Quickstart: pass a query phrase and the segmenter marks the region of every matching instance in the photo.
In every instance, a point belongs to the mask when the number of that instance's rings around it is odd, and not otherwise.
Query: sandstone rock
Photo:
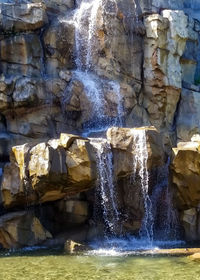
[[[13,97],[14,107],[19,107],[28,106],[32,107],[36,106],[39,102],[40,101],[41,102],[46,99],[45,98],[43,90],[43,88],[39,82],[30,78],[21,78],[16,82],[12,97]]]
[[[66,156],[66,162],[68,174],[68,179],[70,184],[75,187],[81,187],[81,185],[86,189],[90,187],[92,182],[95,180],[96,173],[94,167],[95,157],[93,153],[93,149],[88,140],[76,139],[71,146],[67,151]]]
[[[0,20],[0,27],[4,32],[8,31],[12,31],[14,33],[19,31],[23,31],[32,30],[38,29],[45,25],[48,21],[45,9],[45,6],[41,3],[17,4],[19,5],[8,3],[2,3],[4,4],[0,4],[0,9],[1,13]]]
[[[90,248],[89,246],[85,245],[75,242],[72,240],[67,240],[65,243],[64,247],[64,251],[69,254],[79,253],[84,251],[88,251]]]
[[[40,244],[47,239],[52,237],[50,233],[45,229],[43,227],[38,219],[31,212],[27,212],[16,212],[10,213],[0,217],[0,243],[3,247],[7,249],[24,247],[25,246],[32,246]]]
[[[185,236],[186,240],[191,241],[199,240],[199,232],[200,234],[198,227],[198,219],[197,212],[195,208],[190,208],[192,209],[185,210],[182,215],[181,220],[184,228]]]
[[[1,187],[2,201],[5,207],[12,207],[16,205],[22,205],[31,204],[36,201],[37,197],[32,188],[33,187],[29,185],[27,177],[27,172],[26,168],[27,168],[28,153],[31,147],[27,144],[15,147],[12,148],[12,153],[10,157],[11,162],[5,166],[4,170],[3,179]]]

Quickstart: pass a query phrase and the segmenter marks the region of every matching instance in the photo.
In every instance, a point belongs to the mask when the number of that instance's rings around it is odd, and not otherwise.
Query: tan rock
[[[65,243],[64,247],[64,251],[69,254],[79,253],[85,251],[89,250],[90,249],[89,246],[84,245],[73,241],[74,240],[67,240]]]
[[[25,246],[31,246],[40,244],[47,239],[52,237],[50,233],[45,229],[43,227],[38,219],[31,212],[27,212],[16,212],[10,213],[0,217],[0,243],[3,247],[7,249],[24,247]]]
[[[74,135],[61,134],[60,139],[55,139],[32,146],[27,144],[21,146],[13,147],[13,151],[11,157],[11,163],[5,167],[1,191],[2,191],[2,199],[5,207],[12,207],[16,205],[21,205],[42,203],[48,201],[53,201],[61,199],[67,195],[79,193],[93,187],[96,176],[95,159],[93,153],[92,147],[87,139],[80,138]]]

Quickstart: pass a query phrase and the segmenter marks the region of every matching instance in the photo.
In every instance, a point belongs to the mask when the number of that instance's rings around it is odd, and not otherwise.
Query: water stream
[[[108,233],[114,236],[119,233],[119,220],[120,214],[118,210],[117,201],[117,196],[115,186],[113,180],[113,157],[110,144],[106,140],[102,139],[93,139],[91,142],[96,151],[96,156],[98,176],[97,183],[97,190],[99,190],[100,194],[101,205],[103,214],[103,218],[106,228],[106,235]]]
[[[83,129],[85,137],[86,136],[93,132],[104,131],[109,127],[114,125],[123,126],[123,118],[124,112],[123,103],[123,99],[120,92],[120,86],[119,82],[102,77],[97,75],[95,66],[93,62],[93,57],[98,56],[98,51],[96,48],[95,43],[97,39],[97,18],[100,7],[103,7],[102,0],[92,0],[90,1],[81,1],[74,15],[73,19],[75,27],[75,60],[77,69],[74,72],[74,78],[79,80],[83,85],[87,97],[92,106],[92,110],[90,113],[90,121],[84,125]],[[115,96],[116,108],[117,111],[116,116],[108,116],[105,111],[106,106],[106,102],[105,94],[109,87],[110,87]]]
[[[138,172],[139,176],[139,182],[141,186],[142,193],[144,204],[144,216],[141,229],[140,232],[140,237],[145,239],[146,237],[149,243],[153,241],[153,223],[154,221],[152,211],[152,202],[149,193],[149,174],[147,166],[148,156],[147,144],[146,133],[145,129],[134,129],[133,132],[134,151],[133,168],[133,175],[135,179]]]

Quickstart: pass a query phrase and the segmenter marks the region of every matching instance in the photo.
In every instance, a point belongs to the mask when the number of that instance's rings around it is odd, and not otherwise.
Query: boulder
[[[67,240],[64,245],[64,249],[65,253],[72,254],[78,253],[90,250],[91,248],[89,246],[79,243],[75,242],[72,240]]]
[[[39,245],[47,239],[52,237],[51,233],[46,230],[41,224],[39,220],[35,217],[32,212],[21,211],[23,212],[15,212],[4,215],[0,217],[0,243],[2,247],[7,249],[18,248],[29,246]]]

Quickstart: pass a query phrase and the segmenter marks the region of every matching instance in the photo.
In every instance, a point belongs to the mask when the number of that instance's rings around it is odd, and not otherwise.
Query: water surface
[[[103,251],[98,255],[88,255],[70,256],[60,252],[41,251],[29,252],[24,251],[19,253],[2,253],[0,257],[0,279],[13,280],[28,280],[62,280],[66,279],[73,280],[90,280],[94,279],[109,280],[152,280],[185,280],[200,280],[200,263],[191,260],[187,257],[174,257],[146,256],[128,255],[124,254],[120,255],[115,254],[110,251],[110,256],[106,255]]]

